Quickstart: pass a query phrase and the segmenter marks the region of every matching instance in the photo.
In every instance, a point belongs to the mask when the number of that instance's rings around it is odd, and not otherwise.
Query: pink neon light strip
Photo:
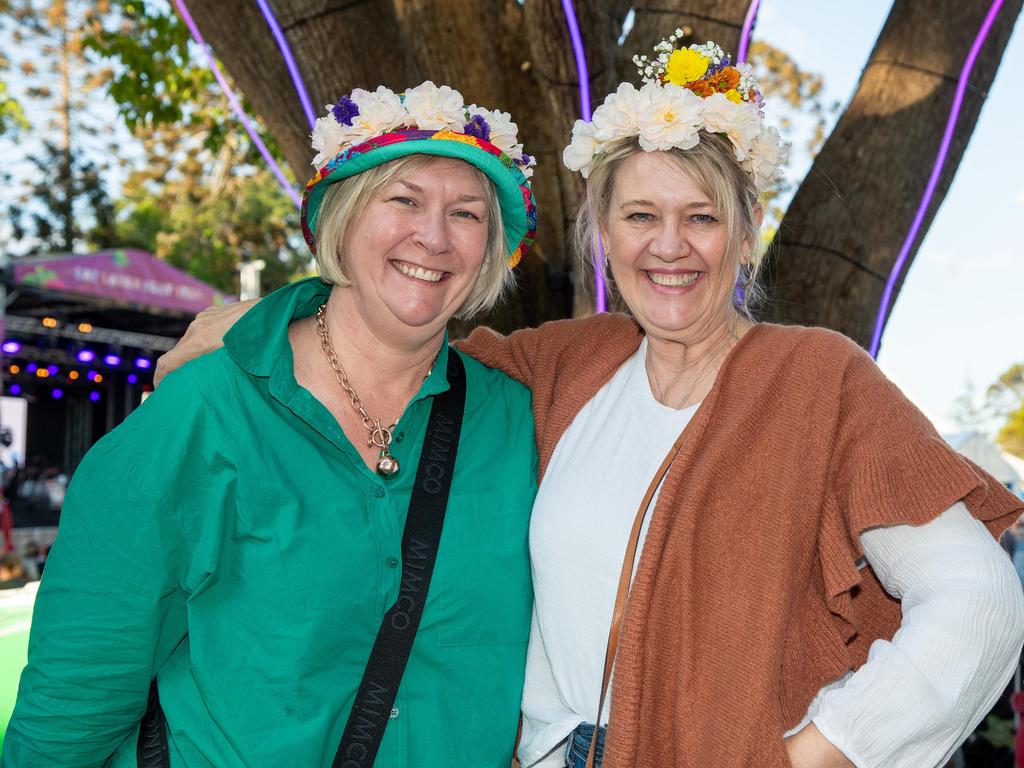
[[[256,0],[283,57],[310,128],[314,128],[316,117],[302,77],[283,32],[266,0]]]
[[[239,100],[224,77],[189,12],[184,0],[174,0],[175,6],[188,27],[193,37],[206,57],[208,65],[229,102],[234,112],[282,187],[298,208],[301,204],[301,197],[288,181],[284,173],[260,138],[255,126],[243,109]]]
[[[592,115],[590,104],[589,77],[586,56],[576,17],[572,0],[562,0],[562,5],[571,39],[578,76],[581,119],[589,123]],[[595,271],[595,281],[596,311],[601,313],[606,311],[606,286],[604,278],[604,259],[603,246],[599,245],[598,252],[593,255]]]
[[[994,0],[973,42],[960,73],[953,102],[941,144],[929,180],[913,221],[888,279],[879,307],[869,352],[873,358],[877,357],[888,314],[889,305],[898,279],[909,256],[911,248],[917,237],[941,176],[953,137],[972,70],[1004,0]]]
[[[741,32],[741,36],[737,53],[737,63],[742,63],[746,62],[753,29],[757,16],[760,4],[760,0],[752,0],[746,15]]]

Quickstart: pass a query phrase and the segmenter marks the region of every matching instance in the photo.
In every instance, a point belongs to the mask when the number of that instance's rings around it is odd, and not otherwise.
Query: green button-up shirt
[[[172,766],[231,768],[238,766],[330,766],[381,619],[398,595],[402,532],[433,395],[446,390],[447,339],[432,372],[401,418],[392,445],[403,470],[387,480],[369,470],[326,408],[295,381],[287,331],[290,321],[313,314],[330,290],[317,280],[305,280],[269,295],[225,336],[225,348],[183,366],[119,427],[95,445],[74,476],[37,601],[27,664],[4,748],[4,767],[57,766],[134,766],[137,731],[154,675],[168,723]],[[379,768],[508,768],[516,730],[532,601],[527,546],[528,518],[536,488],[536,460],[529,392],[519,384],[465,356],[467,399],[454,479],[433,579],[419,630],[375,766]]]

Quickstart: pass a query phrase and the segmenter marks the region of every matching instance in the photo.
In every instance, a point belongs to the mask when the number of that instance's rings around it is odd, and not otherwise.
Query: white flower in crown
[[[493,110],[482,110],[484,118],[488,123],[490,130],[489,142],[514,159],[520,159],[522,155],[522,146],[517,142],[518,127],[516,123],[512,121],[510,113]]]
[[[755,106],[745,102],[735,103],[721,93],[715,93],[703,100],[704,106],[703,117],[704,127],[708,132],[725,134],[733,144],[737,161],[741,162],[745,160],[750,152],[755,140],[762,131],[763,123]]]
[[[614,94],[610,94],[600,106],[594,111],[592,119],[596,139],[601,142],[606,142],[620,137],[639,134],[640,116],[645,107],[644,97],[631,83],[621,83]]]
[[[534,172],[533,168],[536,164],[536,159],[532,156],[528,156],[524,155],[524,144],[518,143],[511,148],[511,152],[507,152],[514,160],[516,165],[527,179],[531,179]],[[522,162],[524,157],[527,158],[526,162]]]
[[[317,150],[317,154],[310,163],[319,169],[340,151],[343,141],[343,128],[330,113],[329,114],[325,117],[318,118],[315,122],[313,131],[311,135],[311,141],[313,149]],[[332,105],[327,105],[328,112]]]
[[[761,131],[753,143],[747,158],[742,164],[743,168],[751,177],[759,193],[763,192],[770,188],[778,173],[779,169],[788,162],[789,145],[782,140],[778,131],[773,125]]]
[[[594,135],[594,127],[592,123],[576,120],[572,130],[572,139],[570,143],[563,151],[563,162],[571,171],[579,171],[585,179],[589,176],[591,164],[600,147]]]
[[[461,93],[445,85],[438,87],[428,81],[405,92],[404,107],[414,124],[421,130],[436,130],[447,129],[455,131],[461,131],[466,122],[464,102]]]
[[[353,145],[361,143],[373,137],[409,125],[408,116],[398,95],[386,87],[380,86],[372,93],[363,89],[355,89],[349,98],[358,108],[358,114],[351,118],[352,122],[350,126],[341,125],[344,142]]]
[[[687,89],[671,84],[661,86],[651,83],[640,89],[646,103],[640,117],[639,145],[646,151],[674,149],[689,149],[699,144],[699,132],[706,101]]]

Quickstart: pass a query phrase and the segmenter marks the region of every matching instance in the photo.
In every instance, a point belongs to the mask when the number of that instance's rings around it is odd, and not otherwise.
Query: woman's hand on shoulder
[[[854,764],[838,749],[822,735],[815,725],[812,723],[793,736],[785,740],[788,756],[793,768],[855,768]]]
[[[191,360],[220,348],[224,334],[251,308],[260,300],[255,299],[210,307],[198,314],[189,325],[185,334],[173,348],[158,358],[154,376],[154,386],[158,385],[165,376]]]

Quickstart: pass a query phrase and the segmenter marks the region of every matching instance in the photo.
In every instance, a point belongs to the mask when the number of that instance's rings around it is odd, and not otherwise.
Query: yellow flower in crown
[[[734,103],[738,104],[743,101],[743,97],[740,92],[735,89],[730,89],[724,93],[725,97]]]
[[[684,86],[700,79],[705,75],[711,62],[709,58],[694,50],[687,48],[674,50],[669,58],[665,72],[665,81],[677,85]]]

